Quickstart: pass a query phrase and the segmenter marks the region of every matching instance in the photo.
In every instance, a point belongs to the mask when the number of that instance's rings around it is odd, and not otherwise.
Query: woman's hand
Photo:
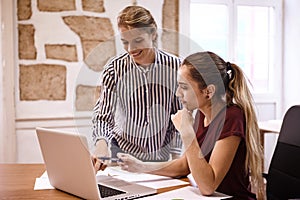
[[[95,150],[93,154],[96,156],[101,157],[110,157],[111,153],[109,148],[108,147],[107,142],[103,139],[101,139],[97,141]],[[105,161],[101,161],[106,165],[109,165],[110,163],[110,161],[108,160],[103,160]]]
[[[180,110],[174,115],[171,116],[171,119],[175,127],[179,132],[181,136],[183,143],[183,144],[186,149],[190,145],[192,141],[195,137],[195,133],[193,128],[194,120],[193,115],[192,117],[192,112],[187,110],[185,107],[184,109]]]
[[[183,110],[178,110],[176,114],[172,115],[171,114],[171,119],[176,129],[180,132],[184,131],[184,129],[186,129],[190,127],[192,128],[194,123],[194,119],[192,115],[192,112],[187,110],[186,108],[181,109]]]
[[[128,154],[123,153],[119,153],[118,152],[117,157],[122,160],[122,162],[118,162],[118,165],[122,168],[120,169],[125,170],[131,172],[146,172],[143,170],[145,166],[144,162],[141,161],[136,158],[135,157]]]
[[[96,171],[103,170],[108,166],[106,164],[99,160],[96,156],[92,155],[92,157],[91,157],[94,168],[95,174],[98,172]]]

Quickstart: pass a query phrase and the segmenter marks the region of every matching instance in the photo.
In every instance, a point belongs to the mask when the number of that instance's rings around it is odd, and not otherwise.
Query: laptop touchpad
[[[126,186],[131,185],[133,185],[130,182],[124,181],[120,179],[115,178],[110,176],[97,176],[97,182],[100,183],[105,183],[107,185],[118,187]]]

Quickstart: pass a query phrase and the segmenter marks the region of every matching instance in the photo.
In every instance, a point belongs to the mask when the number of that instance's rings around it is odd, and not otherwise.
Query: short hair
[[[145,27],[154,28],[156,32],[157,27],[156,23],[150,11],[140,6],[128,6],[121,11],[118,16],[117,21],[119,27],[122,26],[133,28],[143,28]]]
[[[125,27],[128,29],[136,28],[140,28],[144,30],[148,33],[151,34],[155,34],[155,37],[153,41],[154,45],[157,46],[157,40],[158,36],[157,31],[157,25],[152,15],[149,10],[145,9],[144,7],[138,6],[128,6],[123,9],[119,14],[117,18],[117,23],[118,27]]]

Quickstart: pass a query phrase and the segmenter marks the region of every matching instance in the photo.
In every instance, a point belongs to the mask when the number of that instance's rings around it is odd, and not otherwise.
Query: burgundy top
[[[220,140],[227,137],[232,136],[237,136],[241,138],[241,140],[235,156],[229,170],[220,184],[216,191],[221,192],[235,197],[231,199],[247,200],[251,200],[256,199],[255,194],[251,193],[251,186],[249,180],[249,173],[245,171],[246,150],[245,137],[245,117],[243,111],[237,105],[233,105],[226,108],[224,108],[210,124],[210,125],[204,128],[204,117],[203,113],[199,112],[200,116],[198,128],[196,135],[199,144],[207,162],[209,162],[212,150],[216,140]]]

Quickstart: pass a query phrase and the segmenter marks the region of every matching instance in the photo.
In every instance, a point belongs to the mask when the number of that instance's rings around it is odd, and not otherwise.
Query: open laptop
[[[87,199],[100,199],[102,200],[129,199],[137,198],[157,193],[156,189],[151,188],[117,179],[110,176],[98,176],[96,177],[92,162],[90,153],[88,149],[86,137],[78,134],[55,130],[42,128],[37,127],[36,131],[50,183],[55,188],[82,198]]]

